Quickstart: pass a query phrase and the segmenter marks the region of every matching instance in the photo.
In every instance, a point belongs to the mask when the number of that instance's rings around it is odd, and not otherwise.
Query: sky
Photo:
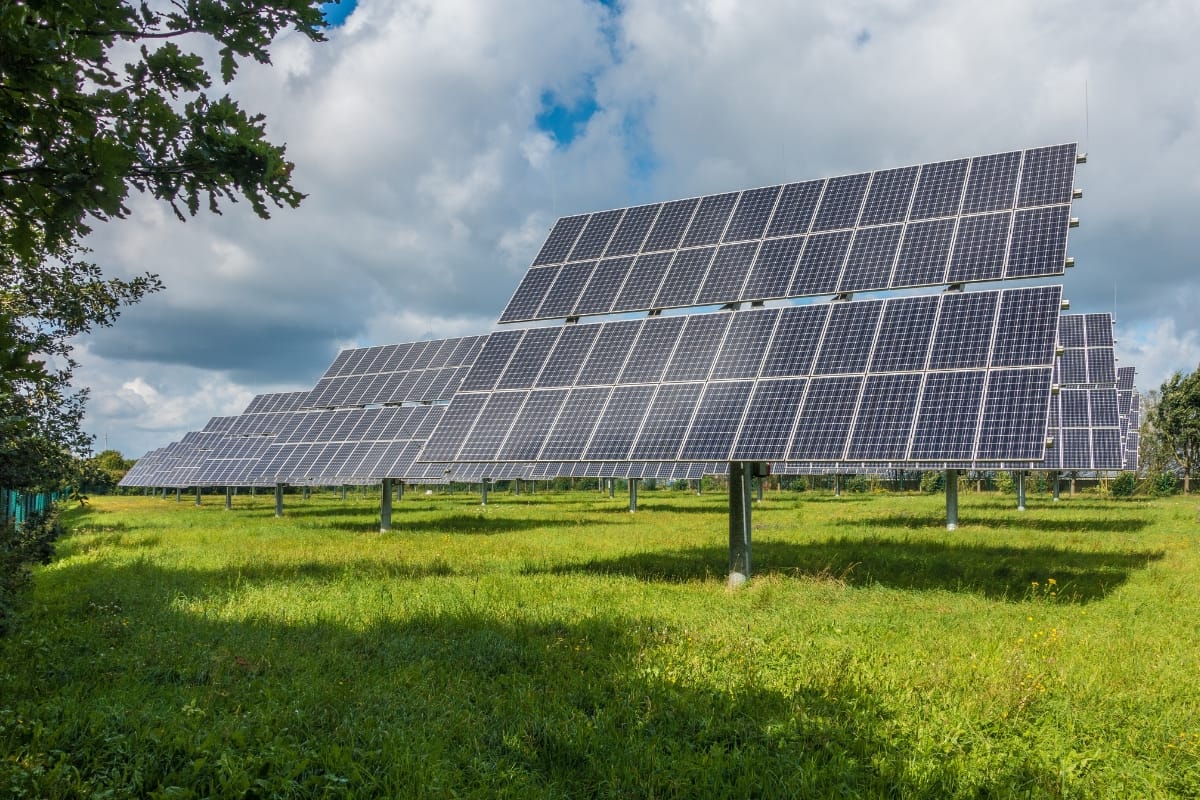
[[[126,310],[115,326],[79,339],[77,385],[91,388],[86,428],[106,447],[134,457],[202,427],[213,416],[239,413],[256,393],[310,389],[341,348],[489,332],[555,219],[568,214],[1076,140],[1089,159],[1076,172],[1078,229],[1071,231],[1069,253],[1077,262],[1062,280],[1072,313],[1114,312],[1119,365],[1137,365],[1143,390],[1200,365],[1200,100],[1191,77],[1200,74],[1200,5],[1192,1],[890,0],[817,3],[715,0],[554,0],[502,3],[485,0],[357,0],[328,10],[328,42],[317,44],[291,33],[275,40],[271,66],[245,65],[228,91],[246,108],[265,113],[270,140],[286,144],[305,203],[260,221],[244,203],[182,222],[149,197],[132,196],[130,218],[97,225],[88,243],[111,276],[159,273],[167,288]]]

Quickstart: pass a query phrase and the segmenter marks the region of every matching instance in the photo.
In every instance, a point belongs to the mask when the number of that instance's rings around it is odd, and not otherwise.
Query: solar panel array
[[[644,319],[562,327],[506,330],[490,336],[420,458],[431,461],[619,461],[940,460],[988,461],[1043,458],[1055,338],[1061,302],[1061,286],[1050,286]]]
[[[559,218],[500,318],[501,323],[898,288],[1059,275],[1064,272],[1077,145],[1065,144],[701,197]]]
[[[407,402],[427,402],[447,399],[453,395],[483,343],[485,335],[355,349],[342,351],[300,405],[305,408],[338,408]]]

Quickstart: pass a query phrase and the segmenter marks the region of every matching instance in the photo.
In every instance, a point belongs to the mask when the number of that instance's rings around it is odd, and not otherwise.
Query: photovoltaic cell
[[[871,176],[870,172],[833,178],[828,181],[817,211],[813,226],[813,231],[822,231],[853,227],[857,221]]]
[[[632,460],[674,460],[692,417],[692,413],[704,387],[703,383],[660,384],[648,412],[631,455]]]
[[[910,219],[917,220],[954,215],[958,212],[968,165],[968,159],[961,159],[930,164],[922,166],[910,214]]]
[[[802,236],[795,236],[786,238],[765,240],[757,252],[742,296],[750,300],[780,298],[786,296],[806,239]]]
[[[743,378],[753,378],[758,375],[760,365],[767,351],[779,314],[779,309],[762,309],[735,314],[718,354],[709,379],[713,380]]]
[[[654,302],[654,308],[664,308],[690,305],[696,296],[716,251],[714,246],[695,249],[678,251],[659,290]]]
[[[674,254],[669,251],[638,256],[634,262],[628,277],[613,306],[614,311],[636,310],[650,307],[669,268]]]
[[[1076,158],[1076,144],[1066,144],[1025,151],[1018,205],[1023,208],[1027,207],[1070,202],[1073,188],[1072,183]]]
[[[573,384],[601,328],[599,325],[573,325],[563,329],[558,339],[534,385],[538,387],[569,386]]]
[[[1114,356],[1112,348],[1108,347],[1093,348],[1089,347],[1087,353],[1088,382],[1094,384],[1115,384],[1116,380]]]
[[[741,289],[746,280],[758,246],[758,242],[746,242],[737,244],[720,246],[696,298],[696,304],[718,303],[729,297],[742,295]]]
[[[743,192],[724,235],[724,242],[734,242],[761,238],[774,209],[781,187],[773,186]]]
[[[725,335],[733,315],[725,313],[690,316],[669,364],[664,379],[669,382],[703,380],[707,379],[712,366],[711,354],[716,352]]]
[[[952,283],[1000,278],[1004,271],[1005,257],[1010,232],[1011,214],[1001,213],[962,218],[959,223],[949,270],[946,281]]]
[[[528,330],[516,349],[506,368],[496,384],[497,389],[519,388],[532,386],[546,361],[547,356],[555,344],[560,333],[558,328],[537,328]]]
[[[808,233],[813,213],[826,181],[818,180],[791,184],[784,186],[767,232],[767,237],[787,236]]]
[[[1011,279],[1043,275],[1065,265],[1067,237],[1070,210],[1068,206],[1053,206],[1045,208],[1018,211],[1015,217],[1011,248],[1005,277]]]
[[[721,241],[722,235],[740,193],[734,192],[725,194],[713,195],[702,198],[683,241],[684,247],[716,244]]]
[[[568,316],[577,303],[594,271],[597,262],[588,261],[567,264],[562,266],[553,285],[545,294],[545,298],[537,313],[537,318],[550,318]]]
[[[624,211],[619,209],[592,214],[574,246],[569,259],[573,261],[595,259],[603,253],[607,244],[623,215]]]
[[[635,254],[641,251],[643,243],[661,208],[660,203],[628,208],[605,250],[605,255],[609,257]]]
[[[577,378],[578,385],[605,384],[614,383],[631,351],[633,342],[643,324],[643,320],[630,320],[608,324],[603,327]]]
[[[723,460],[727,458],[740,425],[753,385],[751,381],[710,383],[706,388],[680,452],[680,458],[687,460]]]
[[[898,252],[902,228],[899,224],[883,227],[859,229],[855,234],[847,262],[837,286],[837,292],[848,292],[871,289],[888,284]]]
[[[816,234],[809,236],[791,285],[787,294],[795,296],[832,293],[836,290],[837,284],[848,252],[852,231],[843,230],[830,233]]]
[[[933,344],[929,368],[934,369],[983,367],[987,365],[994,325],[994,312],[998,299],[997,294],[990,292],[949,294],[943,300]]]
[[[984,370],[972,371],[930,373],[926,377],[914,429],[912,445],[908,457],[914,460],[965,460],[971,458],[974,447],[975,432],[981,409],[981,402],[986,374]]]
[[[817,460],[842,459],[849,430],[853,420],[864,378],[860,376],[817,378],[809,381],[807,394],[800,414],[796,419],[793,439],[788,455],[789,460]]]
[[[586,443],[599,420],[601,412],[612,390],[608,387],[572,388],[540,452],[541,460],[579,460]]]
[[[660,382],[686,321],[686,317],[659,317],[646,320],[635,343],[631,349],[631,356],[625,364],[618,379],[618,383]]]
[[[993,352],[991,366],[996,367],[1030,366],[1050,362],[1054,352],[1055,332],[1060,320],[1061,293],[1056,287],[1038,287],[1030,291],[1015,293],[1006,293],[1001,301],[997,327],[997,338]]]
[[[588,219],[587,215],[559,218],[533,263],[535,266],[560,262],[564,260],[574,244],[576,239],[586,223]]]
[[[937,284],[945,282],[948,261],[955,230],[955,219],[940,219],[932,221],[908,225],[905,230],[896,266],[890,284],[894,286],[915,286]]]
[[[692,198],[665,203],[646,240],[643,244],[643,251],[654,251],[674,248],[678,246],[699,202],[698,198]]]
[[[631,386],[618,386],[613,392],[598,425],[584,454],[585,458],[591,460],[626,460],[642,422],[648,411],[656,387],[649,385]]]
[[[540,450],[551,422],[556,419],[568,394],[566,388],[531,392],[520,412],[513,422],[511,431],[498,455],[501,461],[528,461],[536,458]]]
[[[870,365],[872,371],[881,372],[924,370],[930,346],[931,336],[940,301],[935,295],[918,297],[898,298],[887,303],[881,322],[877,341]]]
[[[882,301],[866,301],[834,304],[822,341],[821,348],[814,369],[814,374],[838,374],[863,372],[869,359],[881,313],[884,305]]]
[[[919,170],[917,166],[878,171],[874,174],[859,223],[865,226],[901,222],[906,219]]]
[[[801,379],[759,381],[749,402],[737,446],[731,457],[735,460],[758,459],[771,461],[785,458],[791,437],[793,422],[803,399],[806,380]]]
[[[524,334],[525,330],[504,330],[489,336],[475,363],[460,387],[460,391],[491,390],[494,386]]]
[[[629,257],[622,257],[603,260],[599,262],[573,310],[576,315],[608,313],[613,307],[614,302],[632,267],[633,259]]]
[[[1009,152],[983,156],[972,159],[970,171],[963,203],[962,213],[968,214],[1009,209],[1013,207],[1022,154],[1020,151]]]
[[[1114,343],[1112,331],[1112,317],[1108,314],[1071,315],[1082,317],[1086,334],[1086,343],[1089,348],[1098,347],[1112,347]]]
[[[915,416],[922,376],[918,372],[868,376],[847,451],[847,458],[866,460],[904,460]]]
[[[978,458],[985,459],[1042,460],[1045,452],[1045,428],[1037,423],[1046,417],[1050,392],[1051,368],[993,371],[989,373],[978,448]]]
[[[776,377],[806,375],[810,372],[815,353],[828,318],[830,307],[827,303],[822,305],[796,306],[782,309],[777,331],[765,358],[761,374],[765,377]]]
[[[525,274],[514,295],[505,309],[500,321],[507,322],[533,319],[549,288],[557,277],[560,268],[556,266],[532,268]]]

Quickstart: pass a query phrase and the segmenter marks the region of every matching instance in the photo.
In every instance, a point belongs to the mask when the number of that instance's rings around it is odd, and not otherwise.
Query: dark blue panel
[[[559,273],[559,266],[531,269],[526,273],[500,318],[501,323],[534,319],[537,308],[541,305],[547,291]]]
[[[1007,290],[1002,295],[997,327],[997,336],[991,362],[992,367],[1029,366],[1052,363],[1060,314],[1061,300],[1061,287],[1049,286]]]
[[[610,386],[572,389],[539,455],[539,460],[579,460],[611,391]]]
[[[1059,359],[1058,382],[1062,385],[1076,385],[1088,383],[1087,373],[1086,350],[1079,348],[1065,349]]]
[[[438,345],[436,352],[433,353],[426,365],[426,369],[439,369],[447,365],[449,359],[458,344],[458,339],[448,339],[441,341]],[[389,355],[388,364],[393,363],[394,353]],[[392,371],[385,366],[384,371]]]
[[[985,376],[985,371],[928,373],[919,406],[909,458],[913,460],[945,461],[950,460],[971,460],[980,413]]]
[[[1094,384],[1115,384],[1116,379],[1114,353],[1112,348],[1094,348],[1088,347],[1087,354],[1088,382]]]
[[[603,260],[599,262],[573,311],[573,315],[600,314],[609,312],[632,267],[633,260],[630,256]]]
[[[1062,468],[1069,470],[1088,470],[1092,468],[1089,431],[1085,429],[1062,429],[1060,433],[1061,441],[1057,443],[1057,447],[1060,451]]]
[[[922,375],[913,373],[868,376],[850,440],[847,458],[866,460],[903,460],[907,451],[920,391]]]
[[[465,441],[457,457],[464,460],[494,460],[498,452],[526,398],[526,392],[499,392],[488,396],[488,400],[475,425]]]
[[[784,186],[766,235],[770,237],[789,236],[808,232],[815,207],[825,184],[825,180],[815,180],[802,183],[791,184]]]
[[[775,461],[785,458],[794,421],[803,397],[806,381],[801,379],[758,381],[749,404],[745,419],[731,458],[735,460]]]
[[[512,430],[498,455],[500,461],[523,461],[535,459],[541,449],[547,434],[556,419],[568,393],[565,389],[532,391],[512,426]]]
[[[359,367],[370,348],[360,348],[350,351],[344,363],[340,375],[343,376],[361,374]]]
[[[567,264],[562,266],[558,276],[535,315],[538,319],[547,319],[568,316],[578,301],[594,270],[596,262],[587,261]]]
[[[692,305],[699,288],[703,281],[716,250],[713,246],[691,250],[682,250],[677,252],[653,304],[654,309]]]
[[[1086,347],[1084,315],[1075,315],[1065,315],[1061,317],[1059,325],[1059,344],[1065,348]]]
[[[670,251],[638,256],[623,287],[613,305],[613,311],[641,311],[650,308],[668,270],[674,254]]]
[[[614,383],[630,353],[633,342],[643,324],[643,320],[630,320],[604,324],[591,351],[577,378],[577,385],[604,384]]]
[[[668,367],[664,380],[672,382],[707,379],[713,360],[713,355],[719,348],[733,315],[726,313],[717,313],[690,316]]]
[[[845,376],[809,380],[808,390],[801,413],[797,418],[792,443],[788,453],[788,460],[842,460],[848,436],[863,383],[863,376]]]
[[[725,245],[720,247],[696,298],[696,303],[701,305],[741,300],[745,296],[741,289],[746,281],[758,246],[758,242],[747,242],[739,244]]]
[[[941,219],[928,222],[907,225],[905,231],[891,285],[897,287],[932,285],[944,283],[955,226],[955,219]]]
[[[1025,152],[1018,203],[1021,208],[1061,203],[1071,203],[1076,154],[1076,145],[1069,144],[1029,150]]]
[[[988,365],[999,292],[979,292],[975,293],[955,293],[944,295],[934,338],[929,368],[934,369],[983,367]]]
[[[643,245],[643,251],[655,251],[678,247],[684,232],[688,225],[699,202],[698,198],[668,202],[663,205],[661,211]]]
[[[798,296],[831,293],[835,291],[848,251],[853,231],[846,230],[836,232],[809,236],[791,285],[788,292],[789,296]]]
[[[1121,469],[1123,464],[1121,443],[1118,431],[1111,429],[1095,429],[1091,431],[1092,445],[1093,468],[1099,470],[1116,470]]]
[[[536,378],[545,364],[549,353],[554,346],[562,329],[555,327],[529,329],[514,353],[496,386],[497,389],[527,388],[533,386]]]
[[[614,390],[586,449],[583,457],[589,460],[626,460],[642,422],[648,411],[656,387],[649,385],[619,386]]]
[[[859,224],[863,226],[901,222],[906,219],[919,169],[916,165],[897,169],[878,171],[874,173]]]
[[[1050,396],[1051,368],[991,371],[988,377],[986,396],[976,458],[994,460],[1040,460],[1044,457]]]
[[[817,374],[838,374],[864,372],[871,353],[884,301],[864,301],[849,303],[838,303],[833,305],[829,322],[826,328],[813,372]]]
[[[702,383],[665,384],[659,387],[630,456],[634,460],[674,460],[692,417],[703,387]]]
[[[680,316],[675,317],[657,317],[646,320],[636,341],[632,348],[632,353],[616,382],[621,383],[659,382],[668,362],[675,348],[687,318]]]
[[[756,255],[749,279],[742,293],[744,298],[749,300],[781,298],[787,296],[805,240],[803,236],[767,240],[763,242]]]
[[[779,323],[761,371],[763,377],[803,376],[809,374],[812,362],[829,314],[830,304],[795,306],[782,309]]]
[[[624,213],[624,209],[619,209],[592,214],[587,223],[567,260],[574,261],[595,259],[603,253],[607,244]]]
[[[1065,274],[1067,236],[1070,214],[1069,206],[1052,207],[1017,211],[1013,228],[1013,233],[1005,278],[1015,278]]]
[[[728,458],[747,406],[749,397],[754,384],[750,381],[726,383],[711,383],[707,386],[680,452],[680,458],[688,460],[723,460]]]
[[[544,368],[534,384],[538,387],[567,386],[573,385],[583,363],[591,349],[601,326],[591,324],[567,326],[563,329],[553,350],[547,360]]]
[[[958,160],[922,165],[909,219],[917,220],[954,215],[958,213],[968,162],[967,158]]]
[[[938,296],[921,296],[889,299],[886,303],[874,352],[871,359],[870,370],[874,372],[891,372],[924,370],[926,363],[939,304]]]
[[[1090,427],[1090,405],[1087,389],[1074,389],[1064,388],[1059,391],[1060,425],[1065,428],[1071,428]]]
[[[763,234],[780,192],[781,186],[773,186],[743,192],[738,202],[736,209],[724,235],[724,241],[729,242],[760,238]]]
[[[852,227],[856,225],[870,178],[870,172],[833,178],[828,181],[819,205],[813,225],[813,231],[833,230]]]
[[[486,394],[477,394],[465,395],[459,394],[446,408],[435,431],[429,438],[422,456],[428,460],[443,460],[450,461],[454,459],[478,417],[488,397]]]
[[[1004,274],[1004,263],[1012,218],[1010,213],[1003,213],[961,218],[959,222],[947,282],[951,283],[999,279]]]
[[[578,215],[578,216],[559,218],[534,261],[533,266],[563,262],[571,250],[579,233],[587,222],[588,215]]]
[[[1020,151],[1008,152],[983,156],[972,159],[961,213],[967,214],[1011,209],[1014,205],[1017,181],[1022,155]]]
[[[611,239],[605,252],[607,257],[630,255],[640,252],[642,244],[661,207],[659,203],[627,209],[621,222]]]
[[[491,390],[511,357],[513,351],[524,334],[525,330],[504,330],[490,335],[484,345],[482,350],[460,388],[461,391]]]
[[[738,192],[703,197],[684,238],[682,246],[686,247],[715,244],[721,241],[722,234],[738,197]]]
[[[1136,367],[1121,367],[1117,369],[1118,381],[1118,389],[1123,393],[1129,394],[1129,399],[1132,400],[1132,392],[1134,388],[1136,371]],[[1129,409],[1129,402],[1122,404],[1123,409]]]
[[[383,371],[387,371],[391,372],[398,371],[399,365],[405,358],[412,347],[411,343],[396,345],[390,348],[387,359],[383,366]],[[450,339],[446,341],[448,348],[447,357],[460,340],[458,339]]]
[[[1107,313],[1099,313],[1082,315],[1085,329],[1087,347],[1110,347],[1114,346],[1112,316]]]
[[[847,292],[888,288],[896,258],[903,225],[893,225],[884,227],[859,229],[855,233],[849,256],[836,291]]]
[[[418,345],[425,344],[424,349],[418,346],[413,348],[411,352],[413,356],[412,361],[407,365],[407,369],[412,370],[425,369],[440,349],[436,341],[418,343]]]
[[[760,366],[769,348],[776,322],[780,314],[780,309],[762,309],[736,312],[732,323],[717,356],[710,380],[757,377]]]
[[[1117,393],[1115,389],[1094,389],[1089,392],[1089,402],[1091,414],[1091,427],[1119,427],[1120,421]]]

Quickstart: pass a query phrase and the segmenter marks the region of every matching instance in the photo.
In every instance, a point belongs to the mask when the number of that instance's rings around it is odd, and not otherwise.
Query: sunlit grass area
[[[477,495],[411,494],[395,504],[392,533],[379,534],[377,496],[288,496],[284,519],[274,519],[271,497],[239,495],[228,512],[220,499],[101,498],[67,516],[71,531],[53,564],[40,570],[28,618],[0,646],[0,795],[39,797],[1121,797],[1196,796],[1200,787],[1200,501],[1185,497],[1140,501],[1034,496],[1023,514],[1010,496],[962,494],[959,530],[946,532],[942,496],[771,492],[754,509],[754,578],[739,591],[727,591],[727,497],[659,489],[640,493],[638,512],[600,492],[493,494],[484,508]]]

